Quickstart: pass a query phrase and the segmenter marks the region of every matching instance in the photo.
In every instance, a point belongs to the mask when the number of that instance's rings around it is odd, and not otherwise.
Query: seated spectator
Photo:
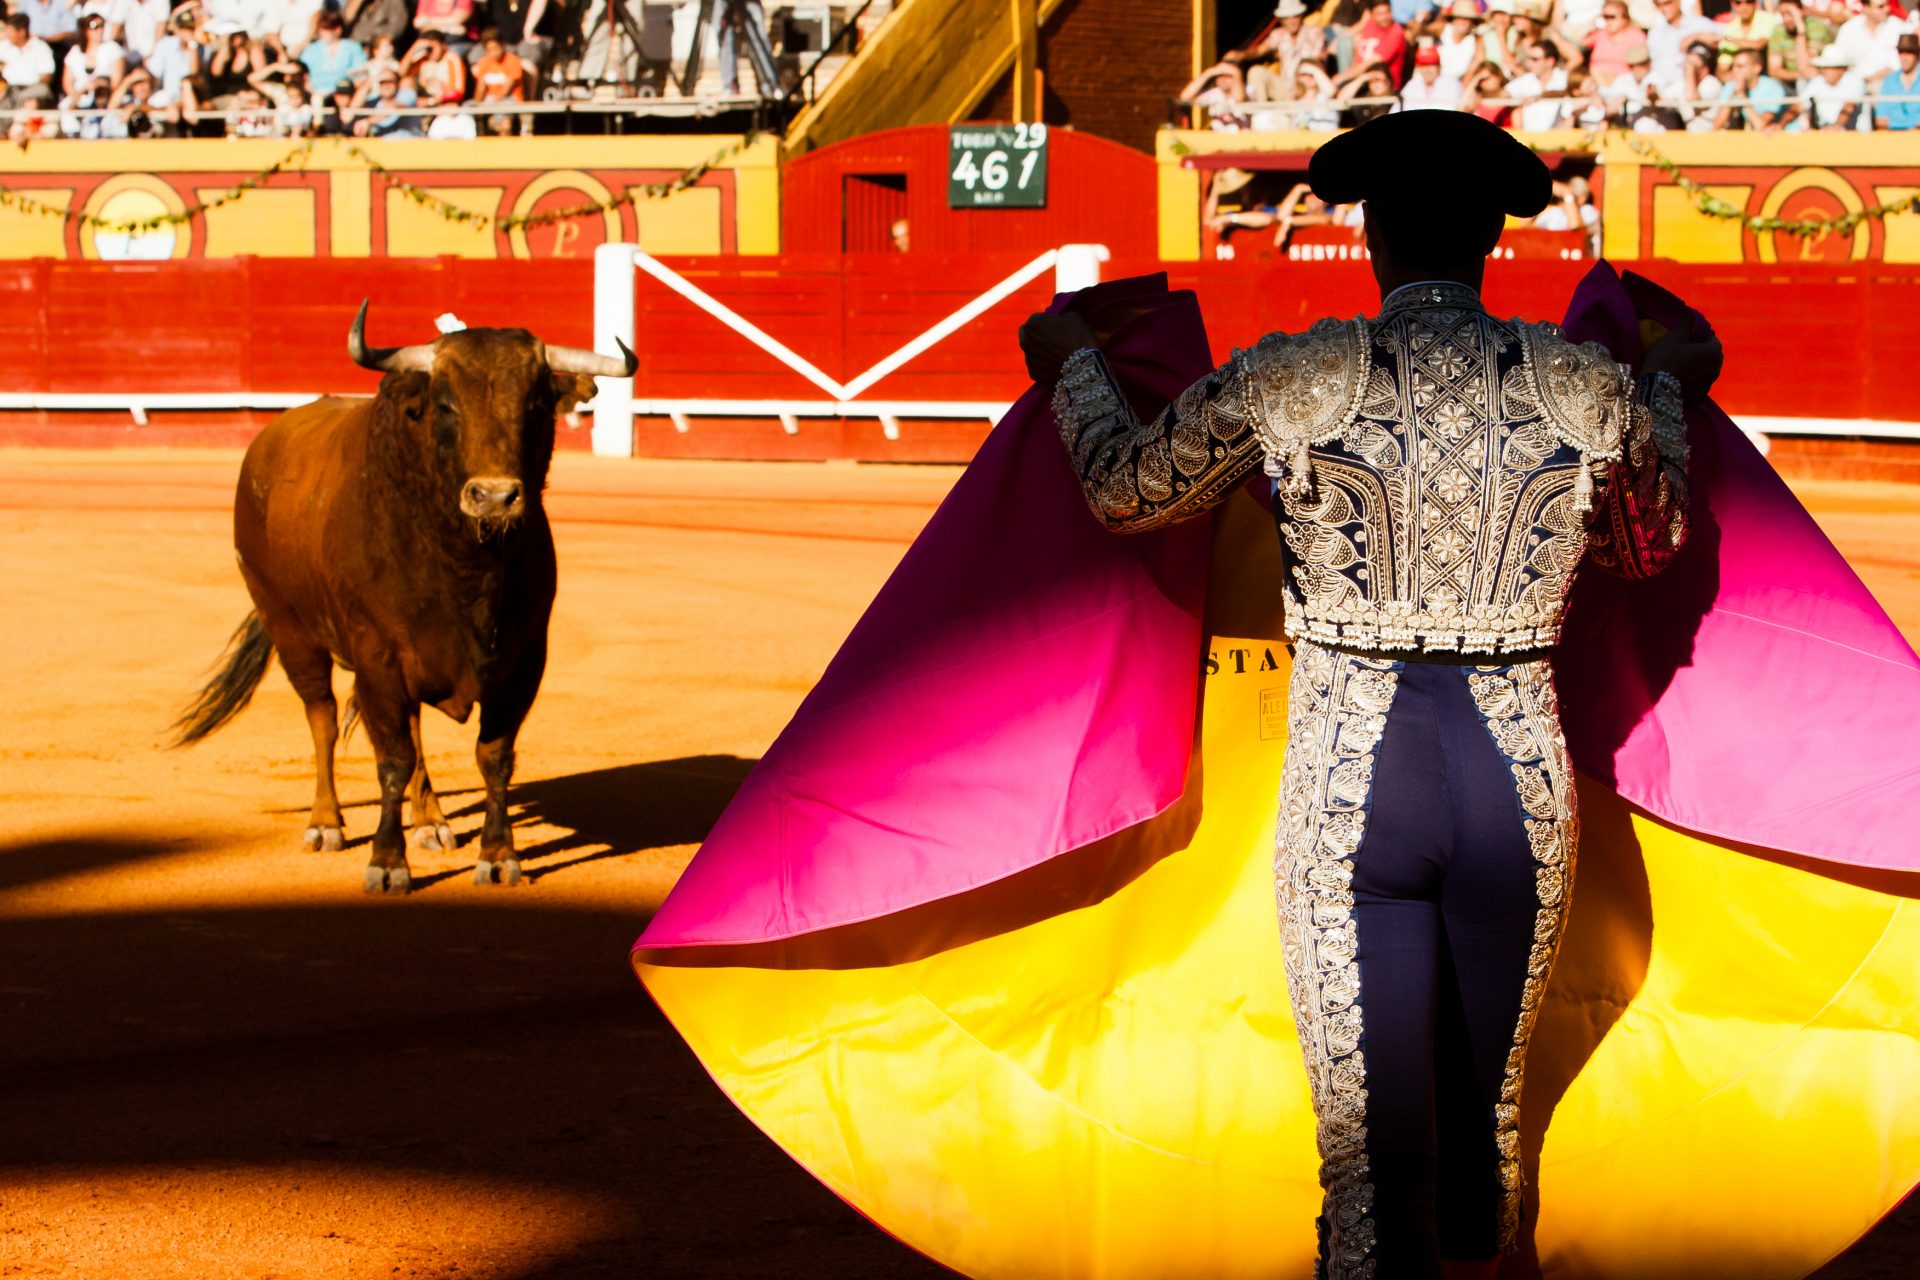
[[[1823,14],[1807,13],[1796,0],[1780,0],[1778,11],[1781,23],[1768,39],[1769,73],[1785,83],[1810,79],[1814,76],[1813,60],[1831,44],[1838,30]]]
[[[1684,74],[1684,48],[1698,37],[1705,36],[1717,43],[1719,31],[1718,24],[1696,12],[1683,10],[1682,0],[1654,0],[1655,15],[1646,30],[1646,38],[1655,80],[1672,88],[1678,85]]]
[[[351,80],[355,72],[366,63],[366,53],[358,43],[344,37],[344,23],[338,14],[324,11],[318,20],[316,38],[302,51],[299,60],[307,69],[313,92],[320,97],[330,96],[338,83]]]
[[[1520,130],[1532,132],[1550,130],[1566,126],[1569,77],[1556,46],[1542,39],[1526,47],[1525,53],[1526,73],[1509,81],[1506,94],[1517,103],[1513,121]]]
[[[259,89],[248,85],[233,96],[231,109],[238,113],[228,121],[228,136],[248,138],[269,138],[286,136],[274,113],[269,108],[265,97]]]
[[[65,93],[70,96],[90,92],[90,85],[97,76],[104,76],[111,82],[117,82],[125,73],[124,49],[108,38],[106,20],[98,14],[88,14],[81,20],[79,41],[69,48],[63,61],[63,85]]]
[[[105,76],[93,78],[78,94],[71,94],[62,101],[61,132],[63,136],[84,139],[116,139],[126,137],[123,121],[111,109],[113,105],[113,81]]]
[[[1846,53],[1838,47],[1830,47],[1813,60],[1816,77],[1801,85],[1800,94],[1806,101],[1802,116],[1793,127],[1827,131],[1863,131],[1871,129],[1871,117],[1866,107],[1867,87],[1863,79],[1853,73]]]
[[[1282,126],[1298,130],[1332,132],[1339,129],[1341,114],[1335,99],[1335,92],[1331,79],[1317,61],[1305,60],[1297,67],[1293,106]]]
[[[233,29],[226,32],[214,45],[206,67],[210,105],[222,111],[231,109],[237,96],[248,87],[255,72],[260,69],[251,39],[245,30]]]
[[[312,99],[304,68],[298,62],[282,61],[258,70],[249,82],[278,113],[283,137],[311,137],[319,127],[319,113]]]
[[[1647,34],[1629,21],[1626,0],[1605,0],[1600,12],[1600,24],[1587,36],[1588,68],[1601,83],[1610,83],[1627,72],[1626,56],[1632,50],[1646,48]]]
[[[1570,68],[1582,60],[1585,51],[1565,37],[1558,27],[1551,24],[1548,19],[1552,0],[1520,0],[1514,15],[1514,29],[1518,39],[1516,49],[1521,75],[1528,74],[1527,51],[1533,44],[1546,43],[1555,50],[1560,68]]]
[[[1892,99],[1908,99],[1903,101],[1876,102],[1873,109],[1874,128],[1905,131],[1920,127],[1920,35],[1906,34],[1899,38],[1896,48],[1897,66],[1877,84],[1877,97]]]
[[[186,100],[189,80],[201,71],[202,47],[195,34],[195,18],[192,9],[183,7],[169,22],[166,32],[156,44],[143,69],[151,80],[146,90],[158,107],[167,108]]]
[[[1408,47],[1405,29],[1394,20],[1391,0],[1373,0],[1366,10],[1366,17],[1353,31],[1353,61],[1348,70],[1333,78],[1337,89],[1350,82],[1370,76],[1375,66],[1386,72],[1392,91],[1397,92],[1406,74],[1405,66]]]
[[[1204,108],[1207,112],[1209,127],[1217,131],[1239,131],[1248,127],[1248,114],[1244,108],[1247,98],[1242,71],[1235,63],[1223,61],[1207,68],[1187,84],[1178,96],[1178,102]]]
[[[390,43],[405,35],[411,25],[412,7],[409,0],[346,0],[341,10],[344,25],[351,39],[367,50],[373,50],[381,37],[385,37]]]
[[[53,52],[47,41],[31,33],[31,20],[25,13],[17,12],[7,17],[4,38],[0,40],[0,77],[4,78],[6,90],[0,97],[0,108],[17,109],[32,106],[44,107],[52,105],[55,97],[53,82],[56,68]]]
[[[352,134],[359,137],[390,139],[421,138],[425,136],[419,116],[399,114],[400,109],[416,107],[418,100],[413,91],[402,87],[400,76],[391,72],[382,72],[373,88],[373,92],[364,99],[364,107],[355,111],[352,123]]]
[[[1723,86],[1715,74],[1719,56],[1717,44],[1694,43],[1685,52],[1681,77],[1677,84],[1667,86],[1669,100],[1674,102],[1688,131],[1701,132],[1714,130],[1719,110],[1718,104]]]
[[[548,20],[549,12],[565,12],[565,5],[556,5],[550,11],[549,0],[490,0],[482,26],[490,26],[498,32],[502,44],[520,59],[526,74],[526,92],[533,97],[541,70],[547,59],[550,41],[540,29]]]
[[[436,30],[423,30],[401,64],[401,75],[414,81],[422,104],[427,106],[459,103],[465,99],[468,86],[468,68],[465,59],[449,51],[444,33]]]
[[[1510,78],[1518,69],[1519,34],[1514,24],[1515,0],[1490,0],[1484,21],[1478,32],[1483,61],[1496,67],[1504,78]],[[1464,82],[1471,84],[1471,75]]]
[[[1470,111],[1498,126],[1509,127],[1513,108],[1498,101],[1508,96],[1508,80],[1501,68],[1491,61],[1487,61],[1474,71],[1465,84],[1460,104],[1462,110]]]
[[[1766,132],[1778,131],[1793,113],[1784,88],[1777,80],[1764,74],[1764,55],[1759,49],[1743,48],[1734,56],[1728,78],[1722,86],[1718,100],[1723,104],[1713,118],[1713,127],[1723,130],[1756,130]]]
[[[1441,76],[1463,86],[1467,77],[1486,57],[1478,31],[1479,13],[1475,0],[1457,0],[1445,10],[1445,19],[1436,38]]]
[[[404,77],[401,68],[401,61],[396,51],[395,37],[381,34],[367,47],[367,62],[354,72],[353,79],[360,83],[369,83],[375,80],[382,71],[390,69]]]
[[[111,0],[106,13],[109,36],[125,50],[128,67],[142,66],[164,33],[171,10],[168,0]]]
[[[1722,70],[1730,70],[1733,57],[1742,50],[1750,50],[1764,56],[1772,35],[1781,25],[1779,17],[1774,13],[1757,7],[1756,0],[1731,0],[1731,10],[1719,20]]]
[[[1658,132],[1679,126],[1676,112],[1674,121],[1670,123],[1660,116],[1660,92],[1652,74],[1651,54],[1642,46],[1629,51],[1625,57],[1625,71],[1603,86],[1603,95],[1610,118],[1616,122],[1643,132]]]
[[[1351,80],[1337,91],[1336,100],[1352,103],[1342,111],[1341,122],[1342,128],[1352,128],[1392,111],[1397,102],[1395,87],[1390,77],[1384,69],[1376,65],[1363,71],[1358,78]],[[1371,99],[1355,103],[1354,99]]]
[[[526,98],[526,70],[518,56],[506,48],[497,31],[491,28],[482,33],[481,44],[483,55],[473,66],[476,102],[524,102]]]
[[[1875,84],[1897,64],[1897,47],[1900,36],[1913,33],[1914,29],[1909,21],[1891,16],[1890,0],[1864,0],[1861,12],[1841,25],[1832,43],[1848,57],[1850,67],[1867,83]]]
[[[1302,0],[1281,0],[1275,10],[1276,25],[1256,51],[1259,56],[1273,60],[1275,77],[1282,85],[1294,83],[1299,66],[1305,61],[1317,61],[1325,56],[1325,28],[1306,25],[1307,8]],[[1274,94],[1272,100],[1281,100],[1284,94]],[[1255,89],[1250,80],[1249,93]]]
[[[172,136],[177,130],[184,106],[192,102],[192,91],[184,82],[167,101],[160,101],[160,91],[152,77],[143,70],[129,75],[120,87],[117,98],[118,114],[125,137],[135,138]]]
[[[1557,12],[1557,20],[1548,13],[1542,13],[1542,18],[1549,21],[1570,41],[1583,46],[1589,35],[1598,28],[1605,5],[1604,0],[1558,0],[1557,5],[1549,7]],[[1563,52],[1566,61],[1570,66],[1574,60]]]
[[[1440,49],[1435,44],[1424,44],[1415,51],[1415,72],[1401,91],[1397,110],[1439,109],[1444,110],[1458,110],[1462,90],[1461,82],[1442,74]]]
[[[77,4],[70,0],[14,0],[11,7],[13,14],[24,16],[29,20],[30,35],[62,50],[76,39],[79,15]]]
[[[317,33],[318,20],[323,10],[322,0],[251,0],[257,7],[258,17],[250,33],[284,58],[298,58]]]
[[[1561,126],[1589,130],[1604,128],[1609,121],[1609,114],[1598,79],[1589,71],[1577,69],[1569,73],[1569,88]]]
[[[470,46],[469,29],[474,13],[474,0],[417,0],[413,21],[416,32],[423,36],[430,32],[438,33],[449,48],[462,53]]]

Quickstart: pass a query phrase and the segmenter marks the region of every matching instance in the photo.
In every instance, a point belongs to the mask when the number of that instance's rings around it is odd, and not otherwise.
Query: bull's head
[[[632,377],[638,360],[622,342],[622,358],[546,344],[524,329],[455,330],[434,342],[394,348],[369,348],[363,337],[368,306],[364,301],[348,335],[349,354],[359,366],[392,374],[422,375],[411,389],[428,424],[437,468],[457,492],[458,509],[484,537],[499,534],[516,524],[543,489],[551,457],[555,416],[594,396],[594,377]]]

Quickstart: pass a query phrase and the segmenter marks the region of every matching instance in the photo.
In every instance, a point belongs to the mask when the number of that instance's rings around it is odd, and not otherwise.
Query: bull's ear
[[[551,375],[555,402],[556,415],[569,415],[579,403],[592,399],[596,392],[596,384],[593,375],[557,372]]]

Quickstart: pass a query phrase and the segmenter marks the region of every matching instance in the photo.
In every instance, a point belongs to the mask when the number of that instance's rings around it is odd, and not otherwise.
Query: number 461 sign
[[[1047,126],[1041,124],[951,126],[950,135],[949,208],[1005,207],[1010,208],[1044,208],[1047,174]]]

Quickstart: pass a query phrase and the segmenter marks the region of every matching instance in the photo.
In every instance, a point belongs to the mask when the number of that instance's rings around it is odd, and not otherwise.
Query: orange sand
[[[629,976],[625,951],[753,760],[768,744],[958,472],[952,468],[613,461],[562,454],[549,493],[562,569],[548,678],[520,742],[516,832],[532,881],[520,890],[472,887],[466,850],[412,855],[417,893],[396,902],[358,892],[376,793],[364,735],[347,745],[338,770],[353,847],[339,855],[298,849],[312,785],[304,719],[277,670],[241,719],[190,753],[160,750],[163,732],[249,606],[231,562],[228,520],[238,453],[0,451],[0,558],[11,584],[0,619],[8,676],[0,726],[0,1276],[173,1278],[906,1277],[946,1274],[882,1235],[797,1170],[723,1100]],[[1920,636],[1920,486],[1802,483],[1796,486],[1909,636]],[[459,835],[478,833],[471,727],[428,716],[428,756]],[[1910,1206],[1822,1274],[1822,1280],[1894,1277],[1920,1241],[1920,1214]]]

